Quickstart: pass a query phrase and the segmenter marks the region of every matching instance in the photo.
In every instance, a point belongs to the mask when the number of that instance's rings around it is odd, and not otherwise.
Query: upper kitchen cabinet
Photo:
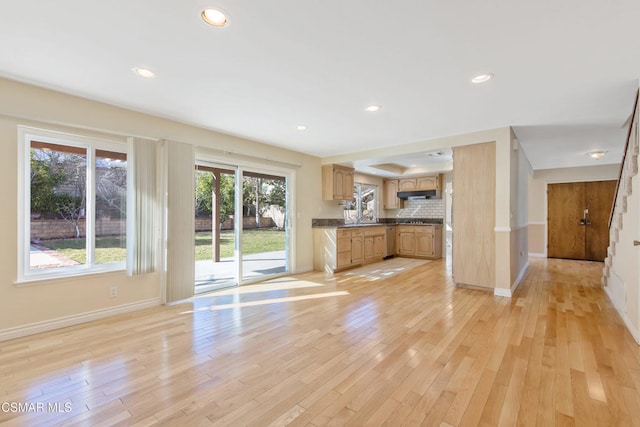
[[[420,177],[417,178],[417,190],[441,190],[442,174],[438,174],[436,175],[432,175]]]
[[[323,200],[353,200],[354,176],[354,169],[348,167],[332,164],[334,165],[324,165],[322,168],[322,186]]]
[[[417,190],[417,179],[415,178],[407,178],[403,179],[400,179],[399,182],[398,191],[413,191]]]
[[[383,205],[384,209],[399,209],[404,207],[403,201],[397,197],[397,192],[436,190],[440,191],[442,186],[442,174],[438,174],[434,175],[421,176],[414,178],[390,179],[385,179],[383,189],[384,189],[383,196],[384,201]]]
[[[435,175],[429,175],[421,176],[414,178],[409,178],[399,179],[398,191],[412,191],[435,190],[441,190],[442,174],[437,174]]]
[[[399,179],[393,179],[391,180],[384,180],[383,187],[383,209],[398,209],[402,207],[401,200],[397,197],[397,193],[399,190]]]

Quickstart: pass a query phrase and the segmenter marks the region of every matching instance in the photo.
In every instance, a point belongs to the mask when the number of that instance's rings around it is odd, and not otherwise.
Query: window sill
[[[81,280],[91,277],[126,273],[126,268],[123,262],[105,267],[98,267],[89,269],[85,268],[72,269],[62,272],[63,271],[52,273],[54,272],[31,273],[18,278],[13,284],[17,286],[22,286],[36,284],[42,284],[45,282],[56,282],[72,280]]]

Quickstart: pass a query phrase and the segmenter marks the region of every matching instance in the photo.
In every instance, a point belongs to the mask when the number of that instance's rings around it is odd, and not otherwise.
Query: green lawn
[[[126,246],[125,237],[119,236],[113,237],[101,237],[96,239],[96,249],[95,251],[96,263],[102,264],[120,261],[125,261],[126,257]],[[86,240],[83,238],[79,239],[72,239],[54,240],[43,242],[41,244],[81,264],[86,264]]]
[[[285,250],[285,232],[280,230],[244,230],[243,235],[243,254],[249,254]],[[126,260],[125,237],[101,237],[96,239],[96,262],[100,264]],[[81,264],[86,264],[85,239],[65,239],[42,242],[41,244]],[[195,239],[195,260],[210,260],[212,256],[212,237],[211,232],[197,232]],[[222,231],[220,238],[220,258],[233,257],[234,248],[233,231]]]
[[[252,254],[266,252],[276,251],[285,249],[285,232],[282,230],[244,230],[242,244],[244,254]],[[197,232],[195,239],[196,250],[195,255],[196,260],[208,260],[212,259],[212,232]],[[225,258],[233,256],[234,248],[233,231],[222,231],[220,237],[220,257]]]

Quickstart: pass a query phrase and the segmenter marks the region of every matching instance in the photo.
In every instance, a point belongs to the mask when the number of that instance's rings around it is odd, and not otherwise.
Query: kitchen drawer
[[[379,226],[381,227],[368,227],[364,230],[364,234],[365,236],[369,236],[384,235],[386,231],[385,227],[383,226]]]
[[[351,236],[352,230],[348,229],[337,229],[337,237],[338,239],[343,238],[350,238]]]
[[[351,236],[354,237],[359,237],[363,236],[363,232],[364,233],[362,228],[357,228],[352,230],[351,231]]]

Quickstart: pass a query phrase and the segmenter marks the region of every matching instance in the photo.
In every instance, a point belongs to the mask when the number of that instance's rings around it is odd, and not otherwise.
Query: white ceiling
[[[89,0],[6,0],[0,14],[0,75],[318,156],[330,156],[512,125],[534,169],[597,164],[585,154],[595,148],[609,151],[599,163],[619,163],[626,133],[622,126],[631,111],[640,72],[640,34],[638,30],[640,3],[636,0],[597,1],[593,0],[543,0],[424,1],[330,0],[242,0],[111,0],[105,3]],[[221,30],[206,25],[199,17],[201,9],[214,4],[230,13],[231,25]],[[146,67],[157,73],[154,79],[145,80],[133,74],[132,67]],[[472,75],[493,72],[494,79],[480,86],[469,83]],[[366,114],[363,110],[370,102],[384,106],[380,112]],[[295,129],[299,123],[309,126],[305,132]]]

